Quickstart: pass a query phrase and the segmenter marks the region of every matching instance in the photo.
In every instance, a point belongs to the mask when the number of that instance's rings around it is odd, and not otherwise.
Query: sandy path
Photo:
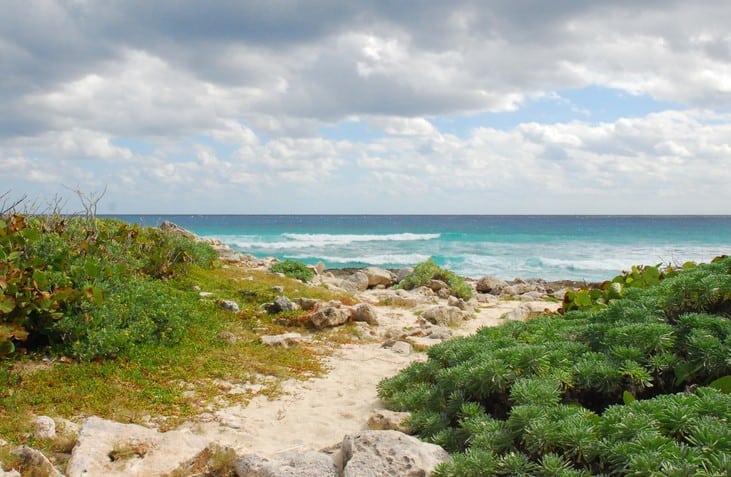
[[[214,421],[193,424],[195,432],[234,448],[240,453],[254,453],[265,456],[292,449],[322,449],[341,442],[344,435],[368,428],[367,420],[372,411],[384,408],[377,396],[377,385],[383,378],[392,376],[412,362],[426,359],[425,353],[398,354],[389,349],[382,348],[379,340],[370,343],[343,345],[326,361],[329,371],[325,376],[304,381],[290,380],[283,383],[281,397],[271,400],[264,396],[257,396],[246,406],[236,406],[217,411]],[[461,327],[453,330],[455,335],[468,335],[483,326],[495,326],[501,322],[500,316],[518,306],[520,302],[500,301],[491,307],[480,310],[475,319],[465,321]],[[378,308],[380,325],[374,328],[380,334],[391,328],[404,328],[414,326],[418,317],[410,310],[383,306]]]

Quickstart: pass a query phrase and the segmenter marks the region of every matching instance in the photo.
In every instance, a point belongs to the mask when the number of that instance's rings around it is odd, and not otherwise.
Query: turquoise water
[[[597,281],[608,279],[636,264],[679,264],[689,260],[707,261],[716,256],[731,253],[731,216],[370,216],[282,216],[177,215],[173,216],[117,216],[125,220],[151,225],[170,220],[202,236],[216,238],[238,250],[261,257],[272,256],[282,259],[294,259],[312,264],[322,261],[330,268],[357,267],[371,265],[393,268],[411,266],[432,256],[438,264],[464,276],[475,277],[491,275],[507,279],[537,277],[551,280],[562,279]]]

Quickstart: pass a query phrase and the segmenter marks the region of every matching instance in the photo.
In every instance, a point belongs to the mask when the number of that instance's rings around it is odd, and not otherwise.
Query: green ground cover
[[[280,379],[305,378],[322,373],[321,360],[330,349],[321,343],[277,350],[259,343],[259,335],[290,331],[292,326],[303,326],[296,312],[283,321],[267,314],[260,305],[275,300],[277,287],[283,287],[288,297],[350,300],[350,296],[335,296],[325,288],[308,286],[300,281],[270,273],[221,265],[210,246],[176,234],[110,220],[55,216],[28,217],[8,214],[0,218],[0,437],[14,444],[28,444],[51,450],[59,443],[35,442],[30,432],[30,420],[35,414],[75,418],[92,414],[125,422],[145,422],[149,416],[164,428],[174,426],[195,414],[249,399],[248,393],[227,393],[228,387],[249,383],[263,384],[263,393],[276,394]],[[236,314],[218,306],[222,299],[235,300],[242,310]],[[0,462],[12,462],[11,446],[0,447]]]
[[[422,438],[440,444],[454,454],[453,462],[441,466],[436,475],[476,476],[491,475],[731,475],[731,399],[722,377],[731,374],[731,259],[725,258],[670,274],[662,280],[650,280],[646,287],[623,287],[622,294],[596,306],[588,303],[585,309],[482,329],[473,337],[456,339],[429,349],[427,362],[417,363],[379,385],[379,394],[392,409],[412,411],[411,424]]]

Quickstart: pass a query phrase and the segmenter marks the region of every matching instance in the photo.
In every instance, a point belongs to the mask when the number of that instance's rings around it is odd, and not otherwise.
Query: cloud
[[[511,211],[634,210],[637,196],[650,201],[647,210],[725,211],[731,96],[731,9],[722,2],[649,1],[645,2],[435,1],[380,2],[320,0],[224,1],[215,3],[157,1],[31,0],[4,6],[0,27],[0,100],[5,109],[0,121],[0,190],[17,186],[45,192],[60,184],[110,185],[110,194],[121,207],[197,208],[209,200],[212,212],[229,206],[225,197],[246,198],[247,210],[297,206],[306,211],[344,210],[343,194],[380,211],[399,212],[399,203],[415,211]],[[563,99],[562,91],[586,88],[613,88],[632,96],[672,104],[667,110],[591,123],[592,109]],[[488,114],[517,114],[509,128],[479,123],[453,134],[439,128],[440,118]],[[520,116],[535,98],[554,98],[543,105],[575,109],[575,119]],[[376,133],[366,139],[355,133],[337,140],[324,138],[321,131],[348,123],[364,125]],[[689,198],[682,187],[701,191],[698,198]],[[503,202],[488,206],[479,203],[485,197]]]

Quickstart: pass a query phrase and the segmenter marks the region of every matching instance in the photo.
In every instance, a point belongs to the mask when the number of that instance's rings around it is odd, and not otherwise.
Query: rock
[[[439,446],[422,442],[415,438],[394,430],[371,430],[345,436],[342,446],[344,467],[342,477],[408,476],[429,476],[437,465],[449,459],[449,454]]]
[[[411,417],[411,413],[407,412],[399,412],[387,410],[377,410],[372,412],[367,421],[369,429],[374,430],[393,430],[407,434],[411,434],[412,430],[407,421]]]
[[[0,477],[22,477],[22,476],[17,470],[3,471],[2,469],[2,465],[0,462]]]
[[[339,287],[347,291],[352,292],[359,292],[367,290],[369,281],[367,275],[362,271],[357,271],[351,275],[347,278],[341,281]]]
[[[365,273],[368,278],[368,287],[371,288],[381,285],[385,287],[389,287],[396,283],[397,278],[396,275],[389,271],[381,268],[375,267],[368,267],[363,269],[363,273]]]
[[[442,326],[455,326],[461,323],[465,317],[465,313],[458,308],[450,306],[443,306],[439,305],[428,309],[423,312],[422,317],[432,323]]]
[[[298,304],[295,303],[285,296],[280,296],[275,299],[273,309],[278,310],[275,312],[290,312],[298,310],[300,308]]]
[[[33,424],[33,431],[35,439],[54,439],[56,436],[56,427],[55,423],[53,419],[47,416],[39,416],[34,419]]]
[[[271,290],[276,293],[281,294],[284,292],[284,287],[280,285],[276,285],[271,287]]]
[[[448,289],[450,288],[448,284],[443,281],[434,279],[428,281],[425,285],[428,288],[435,292],[437,292],[440,290],[444,289]]]
[[[285,348],[290,348],[302,342],[303,338],[301,334],[293,332],[291,333],[286,333],[278,335],[264,335],[260,337],[260,341],[264,344],[270,346],[277,346]]]
[[[425,331],[425,336],[433,340],[445,340],[449,339],[454,335],[450,329],[440,326],[432,326]]]
[[[312,267],[315,272],[317,275],[321,275],[324,273],[325,267],[324,263],[322,262],[318,262]]]
[[[44,454],[37,450],[27,446],[23,445],[12,452],[17,457],[21,464],[20,465],[24,471],[24,475],[34,476],[55,477],[62,477],[62,474],[58,471]]]
[[[396,341],[391,347],[392,351],[398,354],[407,355],[411,354],[412,348],[411,344],[404,341]]]
[[[545,295],[543,293],[536,291],[530,291],[520,295],[519,298],[522,301],[538,301],[542,299]]]
[[[521,303],[518,307],[504,314],[501,318],[508,321],[523,321],[530,317],[532,313],[531,307],[525,303]]]
[[[217,336],[217,338],[221,341],[229,344],[233,344],[237,342],[237,337],[232,333],[228,331],[221,331]]]
[[[475,286],[477,292],[482,293],[488,293],[494,295],[501,295],[505,290],[509,288],[509,285],[507,281],[494,277],[489,276],[485,276],[478,280]]]
[[[166,220],[161,223],[158,227],[161,230],[181,235],[186,237],[195,239],[199,239],[199,237],[193,233],[174,223]]]
[[[5,440],[1,438],[0,439],[0,447],[4,447],[8,445],[8,442]]]
[[[350,311],[341,307],[331,306],[327,306],[320,309],[311,314],[309,319],[314,326],[319,329],[327,327],[332,327],[340,325],[346,322],[350,319]]]
[[[205,437],[193,434],[188,430],[177,430],[164,433],[140,425],[119,423],[92,416],[84,421],[78,439],[66,468],[66,476],[71,477],[85,477],[100,476],[111,477],[135,475],[158,475],[172,473],[180,463],[191,459],[210,443]]]
[[[310,311],[315,309],[320,302],[320,301],[316,299],[300,297],[294,301],[304,310]]]
[[[237,313],[241,310],[240,309],[238,305],[235,301],[231,300],[221,300],[220,303],[220,307],[225,310]]]
[[[360,322],[365,322],[372,326],[376,326],[379,324],[375,307],[369,304],[365,303],[361,303],[353,307],[351,314],[353,321]]]
[[[214,293],[210,292],[201,291],[200,290],[199,295],[201,298],[205,298],[210,297],[214,295]]]
[[[338,477],[339,473],[335,462],[331,456],[322,452],[312,451],[305,451],[301,452],[289,452],[278,454],[276,456],[267,458],[252,454],[244,455],[236,461],[234,467],[238,477]]]

